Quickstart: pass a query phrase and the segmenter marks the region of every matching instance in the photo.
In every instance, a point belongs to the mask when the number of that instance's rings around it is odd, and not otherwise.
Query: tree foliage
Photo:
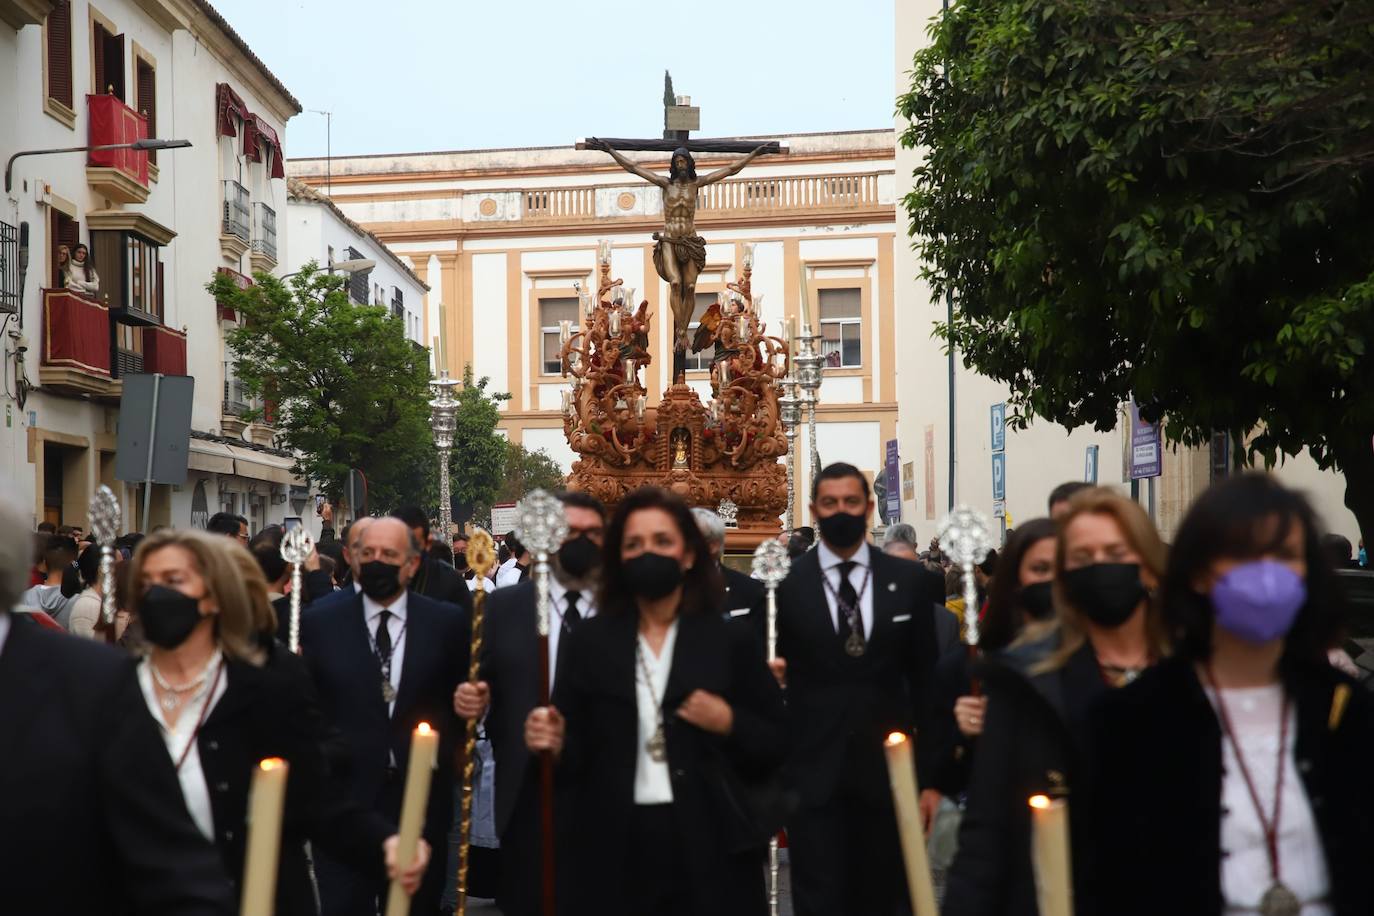
[[[475,379],[470,365],[465,368],[463,385],[454,392],[459,404],[450,469],[452,502],[458,507],[455,520],[477,515],[481,507],[489,509],[500,486],[506,469],[507,440],[495,432],[500,419],[500,403],[510,399],[510,393],[488,392],[489,378]]]
[[[899,111],[911,121],[901,141],[926,153],[905,203],[925,276],[937,297],[952,289],[958,308],[952,325],[938,328],[972,368],[1009,385],[1017,424],[1038,415],[1068,426],[1114,427],[1123,401],[1133,394],[1147,418],[1163,417],[1168,438],[1195,445],[1221,430],[1269,463],[1307,448],[1321,466],[1345,471],[1348,502],[1367,536],[1374,536],[1374,392],[1364,351],[1374,336],[1374,226],[1370,182],[1374,161],[1374,7],[1328,0],[1218,0],[1202,4],[1136,0],[962,0],[931,26],[931,43],[914,57],[911,91],[899,99]]]
[[[207,285],[218,301],[240,313],[243,322],[227,334],[236,374],[249,392],[275,405],[274,423],[287,447],[297,453],[297,469],[333,500],[341,495],[350,467],[361,468],[368,479],[371,508],[384,511],[404,503],[430,502],[435,454],[428,421],[428,353],[413,346],[384,307],[351,304],[344,289],[344,278],[319,272],[313,263],[286,283],[260,272],[254,285],[242,290],[223,274]]]
[[[491,504],[517,501],[535,489],[542,489],[552,492],[562,488],[566,477],[558,463],[543,450],[530,451],[519,443],[507,442],[503,475],[491,502],[482,507],[488,518]]]

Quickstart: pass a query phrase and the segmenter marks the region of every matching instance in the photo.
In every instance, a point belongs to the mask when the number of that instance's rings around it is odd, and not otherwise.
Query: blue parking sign
[[[992,487],[993,491],[992,498],[996,500],[1005,500],[1005,479],[1006,473],[1005,452],[997,452],[992,455]]]

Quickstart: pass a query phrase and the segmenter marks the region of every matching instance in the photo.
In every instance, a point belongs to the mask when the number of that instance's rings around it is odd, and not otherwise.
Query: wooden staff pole
[[[455,916],[465,916],[467,901],[467,875],[469,867],[477,733],[479,720],[476,716],[466,722],[465,748],[461,808]],[[473,599],[474,604],[470,650],[469,683],[475,685],[480,679],[481,657],[483,641],[484,608],[486,595],[482,571],[489,567],[495,554],[493,539],[487,531],[469,526],[467,555],[469,566],[478,571]]]

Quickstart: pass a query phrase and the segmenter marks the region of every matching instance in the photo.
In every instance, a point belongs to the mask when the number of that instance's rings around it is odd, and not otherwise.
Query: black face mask
[[[1052,581],[1045,581],[1022,587],[1019,591],[1018,602],[1021,608],[1034,620],[1042,621],[1051,618],[1054,614],[1052,587]]]
[[[381,560],[375,560],[360,565],[359,584],[364,594],[375,601],[381,601],[390,598],[402,589],[399,578],[400,566],[387,563]]]
[[[625,582],[630,591],[636,596],[651,600],[662,598],[672,592],[682,581],[684,574],[678,560],[661,554],[646,552],[625,562],[623,566]]]
[[[826,517],[819,518],[818,523],[821,535],[828,545],[841,549],[847,549],[856,545],[863,539],[867,526],[867,519],[865,515],[840,511]]]
[[[182,644],[202,619],[198,605],[200,601],[175,589],[153,584],[143,595],[139,604],[139,617],[145,637],[154,645],[164,649],[174,649]]]
[[[600,565],[601,549],[585,535],[580,535],[563,542],[557,553],[558,565],[564,572],[575,579],[583,579]]]
[[[1066,592],[1073,606],[1098,625],[1111,628],[1120,626],[1130,617],[1147,592],[1140,579],[1140,568],[1138,564],[1115,563],[1098,563],[1065,572],[1063,578]]]
[[[461,570],[467,568],[467,557],[465,551],[458,551],[454,553],[454,567]]]

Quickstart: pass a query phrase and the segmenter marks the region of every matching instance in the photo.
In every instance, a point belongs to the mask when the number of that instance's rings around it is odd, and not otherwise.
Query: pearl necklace
[[[148,663],[154,679],[158,687],[164,691],[164,695],[160,698],[159,702],[163,709],[169,712],[176,710],[183,701],[182,695],[198,689],[204,684],[210,668],[220,654],[216,651],[212,655],[198,675],[191,680],[181,685],[173,685],[164,677],[150,657]]]

